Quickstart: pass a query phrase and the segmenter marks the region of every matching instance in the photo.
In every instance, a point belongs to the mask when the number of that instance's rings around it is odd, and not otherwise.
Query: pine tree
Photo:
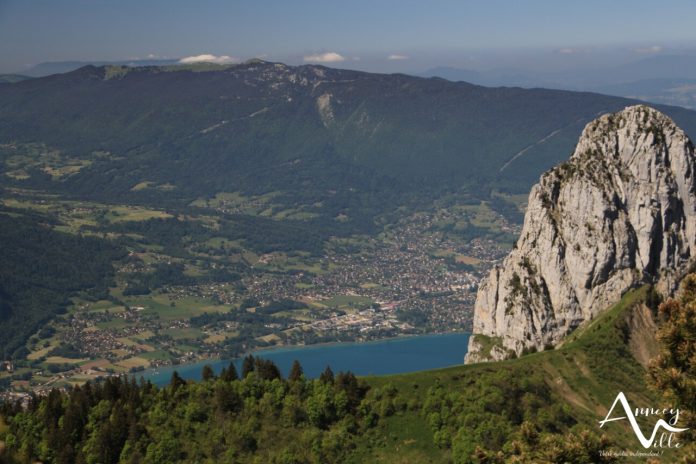
[[[242,366],[242,378],[246,378],[247,377],[249,373],[253,372],[255,368],[255,361],[254,356],[250,355],[249,355],[244,358]]]
[[[241,409],[242,404],[242,400],[231,384],[220,384],[220,383],[215,386],[215,404],[218,410],[222,412],[235,412]]]
[[[298,360],[294,360],[289,374],[288,379],[291,382],[296,382],[300,380],[304,374],[303,369],[300,364]]]
[[[177,371],[174,371],[171,377],[170,383],[170,387],[175,391],[176,390],[181,386],[185,385],[186,381],[179,375]]]
[[[215,374],[212,367],[207,364],[203,367],[201,375],[203,381],[209,381],[214,379],[215,378]]]
[[[257,357],[254,363],[255,364],[254,368],[260,378],[266,380],[272,380],[281,378],[281,374],[278,368],[273,361],[264,359]]]
[[[227,382],[231,382],[237,380],[238,380],[238,375],[234,362],[230,362],[229,367],[225,369],[224,367],[222,371],[220,377],[223,381]]]
[[[352,372],[348,371],[349,372],[339,372],[335,379],[335,384],[338,389],[344,391],[348,399],[348,406],[351,412],[354,412],[366,392],[366,388],[360,385],[360,383]]]
[[[327,366],[320,376],[319,380],[323,383],[327,383],[332,384],[334,383],[334,374],[330,367],[331,366]]]

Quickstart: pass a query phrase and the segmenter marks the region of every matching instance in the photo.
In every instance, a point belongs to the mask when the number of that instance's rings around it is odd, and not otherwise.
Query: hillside
[[[15,357],[23,357],[28,353],[24,346],[30,336],[40,330],[55,315],[64,313],[72,303],[68,298],[80,294],[95,301],[108,295],[108,288],[114,276],[112,262],[124,256],[124,250],[110,242],[94,237],[84,237],[55,231],[45,223],[46,217],[23,217],[0,207],[0,325],[0,352],[6,360],[14,353]]]
[[[656,402],[656,395],[645,382],[645,371],[634,355],[633,343],[648,347],[652,357],[656,354],[654,343],[654,332],[646,335],[632,320],[647,309],[646,301],[655,308],[654,293],[647,287],[629,293],[590,324],[582,327],[560,348],[495,363],[484,363],[407,375],[370,379],[370,386],[377,387],[394,386],[408,400],[426,401],[420,416],[406,413],[386,420],[385,431],[395,444],[373,454],[386,462],[401,462],[405,452],[405,462],[442,462],[448,458],[458,462],[478,462],[466,458],[479,447],[495,452],[504,447],[507,458],[511,458],[509,443],[523,434],[522,422],[529,421],[539,430],[552,434],[562,434],[571,429],[577,437],[585,429],[598,435],[597,421],[604,415],[619,391],[625,391],[632,402],[642,404]],[[558,462],[565,459],[571,462],[584,462],[579,456],[554,454],[550,441],[525,457],[531,462]],[[629,427],[617,427],[604,430],[613,446],[632,448],[634,439]],[[437,442],[437,431],[451,440],[451,455],[446,446],[437,448],[423,439],[432,433]],[[442,419],[433,423],[432,413],[439,414]],[[599,456],[593,456],[586,462],[600,462]],[[591,444],[585,443],[585,451],[590,452]],[[423,428],[426,419],[430,424],[430,428]],[[427,394],[423,396],[423,387],[428,387]],[[403,445],[414,440],[411,447]]]
[[[85,197],[125,201],[173,203],[213,197],[216,193],[238,191],[248,194],[283,193],[279,200],[289,204],[322,204],[317,213],[331,217],[348,210],[349,223],[372,219],[378,212],[425,196],[430,198],[461,189],[485,196],[492,187],[524,193],[541,172],[567,157],[582,126],[599,114],[619,110],[631,100],[594,94],[537,89],[489,88],[432,78],[364,73],[309,65],[297,67],[255,60],[236,66],[205,65],[150,67],[87,66],[77,70],[0,87],[0,142],[13,147],[16,156],[27,156],[26,143],[41,143],[64,158],[72,170],[49,177],[41,167],[28,161],[4,166],[5,182],[20,186],[55,190]],[[663,110],[688,131],[696,132],[696,112],[666,106]]]
[[[0,418],[0,440],[5,441],[5,462],[25,462],[32,454],[46,462],[143,462],[197,462],[207,459],[232,459],[236,462],[395,462],[475,462],[487,454],[491,460],[500,450],[508,459],[515,455],[524,462],[601,462],[600,449],[635,448],[635,438],[627,425],[613,424],[601,430],[608,435],[602,439],[596,422],[605,415],[618,391],[625,391],[632,404],[660,404],[656,394],[647,389],[643,366],[633,357],[631,345],[645,335],[633,322],[633,315],[657,304],[650,289],[645,287],[629,293],[561,348],[494,364],[480,364],[412,374],[361,379],[358,383],[349,375],[324,375],[320,380],[280,380],[272,367],[257,361],[255,371],[243,380],[232,380],[236,373],[222,374],[222,378],[186,384],[173,377],[172,386],[159,390],[147,384],[140,387],[111,380],[101,387],[76,388],[62,407],[55,392],[25,413],[5,407]]]

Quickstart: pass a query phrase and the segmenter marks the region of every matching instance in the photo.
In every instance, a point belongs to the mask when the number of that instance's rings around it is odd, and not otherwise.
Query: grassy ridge
[[[661,405],[644,380],[645,372],[627,346],[631,335],[626,316],[652,297],[648,287],[632,291],[592,323],[578,331],[563,347],[511,360],[408,374],[360,379],[325,372],[319,380],[308,380],[296,373],[284,381],[271,363],[260,361],[255,370],[239,381],[227,375],[188,385],[175,375],[169,387],[162,389],[125,383],[114,377],[104,385],[73,391],[69,396],[54,393],[26,412],[5,406],[0,413],[10,428],[0,432],[0,441],[6,442],[8,462],[30,462],[32,457],[48,462],[268,462],[272,463],[361,462],[401,463],[406,462],[500,462],[514,458],[519,462],[605,462],[598,453],[609,446],[598,436],[604,432],[616,450],[637,450],[639,446],[629,427],[616,422],[599,431],[598,425],[617,393],[623,390],[634,407]],[[85,432],[77,433],[65,426],[69,423]]]
[[[633,406],[659,404],[655,394],[648,389],[643,368],[634,358],[627,345],[626,315],[649,296],[650,289],[645,287],[627,293],[622,300],[587,326],[581,328],[559,349],[527,355],[517,359],[494,363],[485,363],[411,374],[369,378],[368,382],[374,389],[395,388],[398,392],[397,396],[408,404],[422,403],[425,410],[397,414],[380,423],[381,432],[386,438],[382,447],[361,446],[351,462],[440,462],[452,458],[452,449],[456,450],[456,438],[451,448],[437,446],[433,439],[435,427],[429,426],[427,401],[433,390],[441,389],[459,398],[460,409],[456,411],[457,417],[438,430],[449,429],[452,434],[458,433],[457,427],[467,423],[466,417],[478,415],[490,406],[479,401],[492,391],[500,390],[500,380],[513,384],[521,379],[532,380],[527,386],[548,387],[540,396],[563,408],[559,418],[567,423],[550,427],[551,432],[586,429],[599,433],[598,421],[603,418],[618,392],[623,391]],[[638,444],[630,429],[617,423],[604,429],[618,448],[637,449]],[[521,422],[507,421],[510,438],[517,433]],[[468,433],[474,437],[477,432],[472,428]],[[542,412],[549,408],[541,405]]]

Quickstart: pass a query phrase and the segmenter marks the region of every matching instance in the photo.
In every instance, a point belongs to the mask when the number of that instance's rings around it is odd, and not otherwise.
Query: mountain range
[[[89,66],[67,73],[0,85],[0,144],[11,145],[38,143],[58,152],[73,168],[63,175],[49,175],[38,165],[0,167],[6,175],[2,184],[18,187],[49,189],[87,198],[156,203],[183,204],[221,192],[239,191],[254,194],[280,192],[280,200],[292,204],[321,204],[315,212],[328,217],[344,214],[357,224],[371,221],[375,214],[413,199],[432,198],[449,191],[465,191],[484,197],[492,189],[525,193],[541,173],[567,157],[582,127],[599,114],[619,110],[633,101],[599,94],[538,89],[490,88],[436,78],[363,73],[311,65],[295,67],[254,60],[243,64],[224,66],[208,64],[157,67]],[[696,113],[677,107],[658,107],[689,132],[696,132]]]
[[[529,68],[503,67],[480,70],[440,66],[410,73],[416,76],[429,77],[439,77],[456,82],[461,81],[489,87],[509,87],[542,88],[592,92],[641,100],[655,104],[672,105],[696,109],[696,69],[692,55],[662,53],[652,50],[646,50],[657,54],[640,59],[616,65],[588,65],[566,69],[544,70]],[[0,83],[70,72],[85,66],[125,66],[132,67],[155,66],[173,66],[182,63],[177,59],[136,59],[115,61],[68,61],[42,62],[17,74],[0,75]],[[575,49],[566,53],[579,53]]]
[[[157,66],[176,65],[180,61],[177,59],[135,59],[133,60],[101,61],[52,61],[39,63],[21,72],[22,75],[30,77],[42,77],[55,74],[67,73],[88,65],[97,66],[128,66],[132,67],[147,66]]]

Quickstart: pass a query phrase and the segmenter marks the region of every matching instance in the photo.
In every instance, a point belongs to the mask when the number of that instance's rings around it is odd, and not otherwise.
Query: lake
[[[404,373],[440,368],[462,364],[466,353],[470,334],[466,333],[448,333],[394,338],[370,342],[325,344],[260,350],[252,353],[256,356],[271,360],[278,366],[284,376],[287,376],[294,360],[299,360],[307,377],[313,378],[318,377],[328,364],[335,373],[349,370],[358,375],[382,375]],[[209,363],[217,374],[230,364],[230,360],[209,360],[196,363],[165,367],[154,370],[148,370],[135,374],[138,378],[142,376],[158,385],[167,384],[175,370],[185,379],[200,380],[202,367]],[[242,359],[234,359],[236,367],[240,373]]]

